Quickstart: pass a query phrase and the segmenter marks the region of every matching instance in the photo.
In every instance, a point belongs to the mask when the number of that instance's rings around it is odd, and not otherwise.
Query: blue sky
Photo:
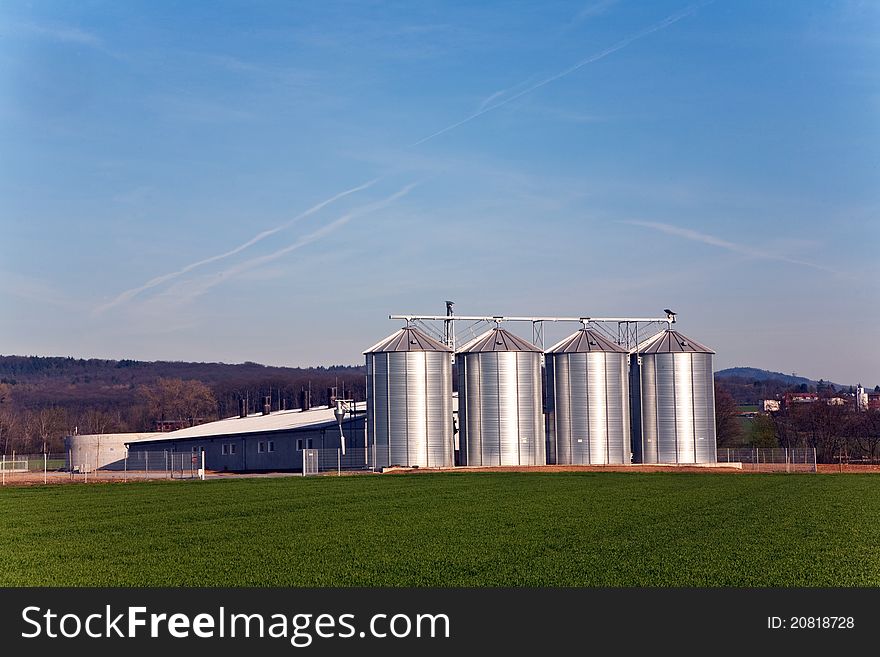
[[[583,2],[324,2],[317,3],[4,2],[0,17],[0,353],[303,364],[360,363],[360,351],[397,327],[389,312],[442,313],[444,299],[455,299],[459,313],[566,315],[641,315],[676,309],[682,331],[717,349],[717,366],[750,365],[839,381],[880,383],[880,175],[880,8],[873,2],[650,2],[591,0]]]

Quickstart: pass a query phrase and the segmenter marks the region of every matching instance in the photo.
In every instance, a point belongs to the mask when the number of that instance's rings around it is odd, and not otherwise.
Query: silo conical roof
[[[496,352],[533,352],[542,353],[541,349],[535,345],[515,335],[504,329],[496,327],[485,332],[464,345],[459,349],[457,353]]]
[[[668,329],[656,335],[651,337],[640,343],[636,350],[640,353],[644,354],[665,353],[706,353],[715,354],[713,350],[685,336],[677,331]]]
[[[421,331],[412,327],[406,327],[385,338],[363,352],[364,354],[390,352],[422,351],[451,353],[451,349],[438,341],[426,335]]]
[[[546,353],[579,353],[602,352],[627,353],[624,348],[610,340],[593,329],[587,328],[583,328],[572,334],[548,349]]]

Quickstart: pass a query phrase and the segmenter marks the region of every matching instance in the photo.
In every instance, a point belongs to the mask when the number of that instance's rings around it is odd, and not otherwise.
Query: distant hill
[[[839,384],[827,381],[816,381],[803,377],[751,367],[735,367],[722,370],[715,373],[715,379],[720,384],[730,393],[739,404],[757,404],[763,399],[773,399],[787,391],[803,391],[815,392],[822,389],[841,392],[849,391],[851,384]]]
[[[786,385],[794,386],[804,384],[811,386],[815,386],[817,382],[804,377],[797,376],[750,367],[733,367],[715,372],[715,379],[743,378],[755,381],[764,381],[773,380],[781,382]]]

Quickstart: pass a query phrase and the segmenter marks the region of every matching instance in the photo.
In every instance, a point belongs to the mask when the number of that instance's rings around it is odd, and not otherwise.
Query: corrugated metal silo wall
[[[459,386],[460,454],[463,465],[542,465],[546,463],[541,387],[540,354],[535,352],[478,352],[457,355]]]
[[[548,392],[553,410],[550,422],[555,438],[557,464],[618,464],[629,463],[631,446],[627,372],[627,354],[594,352],[547,354]]]
[[[427,467],[452,467],[453,461],[451,366],[449,353],[412,351],[367,354],[367,422],[370,444],[375,443],[376,467],[395,465]]]
[[[546,439],[545,443],[546,459],[547,464],[558,464],[556,425],[555,417],[556,413],[556,406],[555,397],[553,389],[553,381],[555,376],[554,361],[548,354],[545,358],[544,375],[544,389],[545,433]]]
[[[634,441],[639,443],[634,450],[639,463],[711,463],[716,461],[716,446],[714,400],[714,382],[711,353],[683,353],[643,354],[641,367],[633,365],[634,381],[639,380],[640,394],[634,397],[634,415],[638,415],[640,430]]]

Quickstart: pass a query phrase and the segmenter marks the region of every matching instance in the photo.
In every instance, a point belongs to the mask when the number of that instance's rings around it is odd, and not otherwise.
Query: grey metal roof
[[[637,351],[642,354],[663,353],[676,353],[680,352],[691,353],[715,353],[713,350],[695,341],[672,329],[668,329],[645,340],[637,346]]]
[[[535,352],[542,353],[541,349],[533,344],[515,335],[504,329],[495,327],[485,332],[459,348],[458,353],[490,352],[494,351],[505,352]]]
[[[615,343],[595,330],[588,328],[583,328],[572,334],[548,349],[546,353],[576,353],[605,352],[626,353],[626,349]]]
[[[266,433],[278,431],[312,430],[327,427],[336,427],[335,408],[323,408],[313,408],[307,411],[295,410],[276,411],[266,415],[259,413],[251,414],[244,418],[236,416],[170,432],[155,434],[148,438],[138,440],[137,444],[168,441],[230,436],[255,433]],[[355,405],[355,414],[361,414],[366,411],[366,404],[358,401]]]
[[[364,354],[386,352],[419,351],[432,351],[451,352],[452,350],[438,341],[431,338],[414,327],[405,327],[390,335],[363,352]]]

